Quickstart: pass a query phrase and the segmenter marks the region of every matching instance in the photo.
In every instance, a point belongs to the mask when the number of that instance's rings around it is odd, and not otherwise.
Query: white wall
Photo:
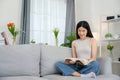
[[[12,37],[12,36],[9,32],[6,25],[8,24],[6,23],[13,22],[14,22],[16,26],[16,28],[20,29],[18,28],[20,28],[20,24],[21,10],[21,4],[22,0],[0,0],[0,32],[5,31],[8,36],[8,37],[11,43]]]
[[[120,14],[120,0],[75,0],[75,9],[76,19],[76,23],[81,20],[87,20],[91,25],[92,31],[99,31],[100,22],[100,18],[102,18],[102,20],[107,16],[113,15],[116,16],[118,14]]]

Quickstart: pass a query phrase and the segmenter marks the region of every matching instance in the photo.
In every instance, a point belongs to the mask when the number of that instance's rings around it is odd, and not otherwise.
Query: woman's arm
[[[72,56],[73,58],[77,58],[76,48],[76,44],[75,39],[72,43]]]
[[[73,58],[77,58],[76,51],[76,42],[74,40],[71,45],[72,47],[72,56]],[[73,61],[66,62],[68,61],[65,62],[68,64],[75,64],[75,62]]]
[[[97,41],[93,38],[92,37],[90,41],[91,49],[91,57],[92,58],[88,59],[90,63],[91,62],[96,60],[97,52]]]

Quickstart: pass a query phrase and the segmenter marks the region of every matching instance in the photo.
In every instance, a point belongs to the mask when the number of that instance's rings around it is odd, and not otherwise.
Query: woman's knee
[[[91,64],[95,67],[99,67],[100,65],[98,61],[93,61]]]
[[[64,62],[58,61],[60,62],[56,62],[55,66],[60,66],[64,64]]]
[[[94,61],[93,64],[93,68],[95,71],[96,75],[100,74],[99,73],[100,68],[99,70],[100,66],[100,65],[98,61]]]

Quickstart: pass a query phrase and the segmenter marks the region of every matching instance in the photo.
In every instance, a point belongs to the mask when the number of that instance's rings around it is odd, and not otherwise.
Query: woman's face
[[[87,29],[83,28],[85,27],[82,27],[78,28],[78,34],[80,38],[81,39],[85,39],[87,34]]]

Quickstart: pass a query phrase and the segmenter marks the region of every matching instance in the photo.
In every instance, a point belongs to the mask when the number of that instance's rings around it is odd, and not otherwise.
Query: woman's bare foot
[[[74,72],[73,71],[72,76],[79,77],[80,77],[80,73],[76,72]]]

